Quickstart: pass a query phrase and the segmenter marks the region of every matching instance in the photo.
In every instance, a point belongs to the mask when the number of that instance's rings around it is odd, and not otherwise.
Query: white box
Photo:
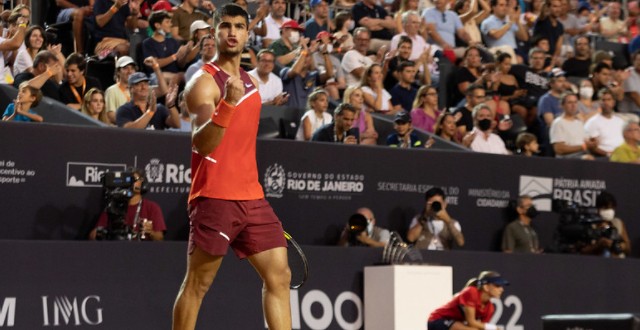
[[[364,273],[364,302],[365,330],[426,330],[427,319],[430,313],[451,299],[452,295],[452,267],[448,266],[388,265],[390,266],[366,266]]]

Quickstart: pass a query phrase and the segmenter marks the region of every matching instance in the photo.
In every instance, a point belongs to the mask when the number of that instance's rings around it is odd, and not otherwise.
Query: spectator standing
[[[63,81],[59,87],[60,101],[72,109],[79,110],[85,93],[92,88],[96,88],[101,89],[100,83],[95,77],[86,76],[86,62],[83,56],[77,53],[73,53],[67,57],[64,66],[66,72],[67,80]]]
[[[517,200],[515,209],[518,215],[517,219],[508,224],[503,232],[502,241],[502,251],[508,253],[540,253],[539,241],[537,233],[531,225],[532,220],[538,215],[538,212],[533,204],[532,198],[527,195],[521,195]]]
[[[552,65],[556,66],[561,66],[562,64],[560,59],[563,42],[564,29],[562,24],[558,19],[560,16],[563,8],[561,0],[550,0],[543,5],[542,12],[535,23],[533,35],[534,37],[539,36],[545,36],[549,41],[549,51],[552,56]]]
[[[526,42],[529,38],[527,29],[520,20],[520,9],[512,8],[508,7],[508,0],[491,0],[492,15],[483,21],[480,28],[485,38],[488,47],[491,52],[495,54],[499,51],[511,55],[512,64],[518,63],[516,53],[518,48],[517,39]]]
[[[590,73],[590,68],[592,64],[591,58],[592,54],[589,37],[585,36],[579,36],[575,38],[574,45],[574,56],[565,60],[562,66],[563,71],[565,71],[568,77],[575,77],[588,78]]]
[[[599,31],[601,35],[611,42],[620,43],[628,43],[630,38],[629,32],[627,26],[627,22],[621,19],[621,4],[615,0],[607,4],[607,14],[605,17],[601,17],[599,21]]]

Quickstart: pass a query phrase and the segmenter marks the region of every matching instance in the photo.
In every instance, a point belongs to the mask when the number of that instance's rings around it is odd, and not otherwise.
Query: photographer
[[[416,248],[425,248],[431,250],[450,250],[454,245],[460,247],[464,246],[464,237],[462,233],[460,224],[450,216],[446,209],[448,204],[444,201],[446,197],[443,189],[434,186],[425,193],[425,207],[423,213],[414,217],[409,227],[407,238],[410,243],[414,243]]]
[[[164,237],[164,232],[166,229],[163,214],[158,204],[141,196],[146,192],[143,186],[146,179],[143,171],[139,169],[132,169],[133,179],[133,186],[131,187],[132,195],[128,202],[125,219],[125,223],[128,229],[132,229],[134,234],[138,233],[145,238],[140,237],[141,240],[162,241]],[[95,229],[90,232],[89,239],[94,240],[98,237],[98,229],[103,229],[108,227],[108,215],[106,210],[101,213]]]
[[[523,195],[518,198],[515,210],[518,214],[518,218],[507,225],[503,233],[502,242],[502,251],[506,253],[540,253],[538,236],[534,229],[531,226],[531,222],[538,214],[531,197],[527,195]]]
[[[592,225],[595,231],[602,233],[597,240],[592,240],[591,244],[583,245],[580,250],[581,254],[594,255],[599,255],[609,257],[623,258],[631,252],[631,246],[624,222],[615,216],[615,208],[618,206],[615,198],[610,192],[602,191],[596,199],[596,207],[598,211],[598,215],[602,218],[602,221]]]
[[[383,247],[387,244],[390,238],[390,232],[386,229],[376,226],[375,227],[376,220],[373,213],[369,208],[364,207],[358,209],[356,214],[351,216],[342,233],[337,246],[358,246]]]

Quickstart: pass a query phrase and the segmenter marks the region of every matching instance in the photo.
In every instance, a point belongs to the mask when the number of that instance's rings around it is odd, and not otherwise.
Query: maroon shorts
[[[200,197],[194,200],[189,206],[190,229],[189,242],[189,255],[193,252],[196,246],[202,250],[214,256],[225,256],[230,245],[238,257],[242,259],[260,252],[279,247],[286,247],[287,243],[283,233],[282,225],[270,205],[265,199],[245,201],[235,201],[205,198]]]

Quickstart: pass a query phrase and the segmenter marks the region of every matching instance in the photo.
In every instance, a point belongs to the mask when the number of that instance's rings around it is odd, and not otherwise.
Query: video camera
[[[614,241],[609,249],[611,253],[618,254],[622,253],[622,240],[616,228],[610,225],[600,226],[605,221],[598,215],[594,209],[583,207],[569,201],[561,200],[554,200],[552,204],[552,211],[559,214],[559,222],[555,232],[554,243],[554,251],[562,253],[579,253],[582,247],[595,244],[601,237]]]
[[[348,224],[348,241],[350,246],[362,246],[365,245],[356,238],[361,235],[362,232],[366,231],[369,223],[366,217],[361,214],[357,213],[352,215],[349,219]]]
[[[101,240],[129,240],[131,235],[130,229],[126,224],[125,218],[127,211],[129,201],[133,195],[133,186],[135,182],[135,177],[133,172],[114,171],[116,172],[107,172],[103,174],[101,181],[103,185],[104,195],[106,206],[105,210],[108,218],[108,223],[106,228],[98,228],[97,232],[96,239]]]

